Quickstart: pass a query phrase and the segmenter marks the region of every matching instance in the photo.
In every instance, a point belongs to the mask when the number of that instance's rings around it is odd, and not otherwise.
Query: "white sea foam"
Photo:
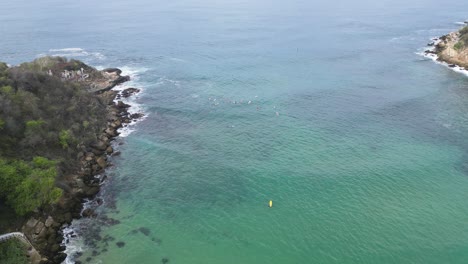
[[[180,81],[170,79],[164,76],[162,78],[161,76],[155,84],[156,85],[165,85],[169,83],[176,86],[180,86],[181,85]]]
[[[65,252],[67,256],[63,263],[66,264],[71,264],[75,263],[74,254],[80,252],[82,252],[87,249],[83,239],[80,234],[82,225],[85,224],[82,219],[80,220],[75,220],[69,225],[64,227],[62,231],[63,231],[64,241],[63,239],[62,244],[66,246]],[[81,213],[92,206],[93,201],[87,199],[83,204],[83,208]]]
[[[66,247],[65,251],[64,251],[67,256],[63,263],[68,264],[74,264],[75,262],[73,255],[74,254],[78,252],[82,252],[84,249],[84,243],[82,239],[76,234],[77,232],[77,227],[72,224],[72,225],[63,228],[64,241],[63,243]],[[72,237],[72,235],[74,236],[76,237]]]
[[[44,54],[44,53],[38,55],[35,57],[40,57],[48,55],[51,56],[56,56],[72,58],[77,58],[77,57],[81,58],[86,57],[90,57],[96,59],[101,60],[105,59],[105,56],[101,53],[97,52],[93,52],[87,51],[81,48],[63,48],[59,49],[49,49],[48,53]]]
[[[61,49],[49,49],[50,52],[80,52],[85,51],[81,48],[65,48]]]
[[[125,137],[129,135],[135,131],[135,125],[145,119],[147,115],[144,108],[141,104],[137,103],[138,98],[144,93],[145,88],[143,83],[139,82],[140,75],[149,69],[142,67],[136,68],[134,67],[124,66],[120,68],[122,71],[122,75],[126,75],[130,76],[130,81],[123,84],[115,87],[114,90],[121,92],[127,88],[134,87],[140,89],[140,92],[131,96],[126,98],[122,97],[119,100],[131,106],[128,110],[129,114],[142,113],[143,117],[126,125],[118,130],[120,137]]]
[[[137,68],[125,66],[120,68],[123,76],[126,75],[130,76],[131,80],[115,87],[112,89],[121,92],[127,88],[134,87],[140,89],[140,92],[127,98],[123,98],[118,99],[131,106],[128,110],[129,114],[137,113],[141,113],[145,115],[136,121],[133,121],[125,127],[119,129],[118,132],[120,133],[119,137],[126,137],[136,130],[136,124],[144,119],[147,115],[145,112],[144,108],[141,104],[137,103],[137,99],[141,96],[144,91],[144,84],[138,81],[140,74],[146,72],[148,68]],[[67,264],[71,264],[75,263],[74,256],[75,253],[89,250],[84,243],[84,239],[81,235],[81,230],[89,224],[86,218],[75,220],[73,220],[72,224],[63,228],[64,238],[62,244],[66,246],[65,252],[67,257],[63,263]],[[83,205],[83,209],[82,211],[88,208],[97,206],[94,200],[88,200]],[[95,67],[101,69],[106,68],[102,66]],[[113,149],[118,148],[116,144]]]
[[[183,59],[172,57],[168,59],[172,61],[186,63],[187,61]]]

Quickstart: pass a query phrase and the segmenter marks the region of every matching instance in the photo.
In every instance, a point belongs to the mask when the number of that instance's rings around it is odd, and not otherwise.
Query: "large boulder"
[[[52,217],[50,216],[49,215],[45,222],[45,226],[48,227],[50,227],[55,223]]]
[[[102,72],[110,73],[114,73],[118,75],[119,75],[123,72],[120,69],[116,68],[105,68],[107,69],[103,69]]]
[[[107,166],[107,162],[105,158],[104,157],[100,157],[96,159],[96,163],[102,168],[106,168]]]
[[[106,143],[102,141],[97,141],[99,142],[92,143],[90,146],[93,148],[97,149],[101,151],[105,151],[107,148],[108,147]]]

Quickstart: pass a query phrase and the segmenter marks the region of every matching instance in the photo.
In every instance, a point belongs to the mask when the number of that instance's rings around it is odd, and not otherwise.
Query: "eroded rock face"
[[[438,60],[448,63],[452,68],[458,66],[468,68],[468,43],[465,44],[461,37],[462,37],[460,32],[453,32],[439,38],[438,42],[435,46],[435,52],[438,56]]]

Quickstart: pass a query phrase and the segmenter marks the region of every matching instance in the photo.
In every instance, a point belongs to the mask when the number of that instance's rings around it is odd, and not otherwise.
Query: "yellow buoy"
[[[269,207],[271,208],[273,203],[271,199],[269,202]]]

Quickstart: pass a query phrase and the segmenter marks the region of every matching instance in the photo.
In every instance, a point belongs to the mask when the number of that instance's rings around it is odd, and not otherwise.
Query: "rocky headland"
[[[464,27],[457,31],[442,36],[438,38],[433,39],[433,41],[428,44],[428,49],[424,51],[426,55],[435,58],[439,61],[447,63],[449,67],[457,67],[461,70],[468,70],[468,26],[464,26]]]
[[[108,157],[114,153],[114,149],[111,143],[119,134],[118,130],[144,115],[142,114],[130,114],[128,110],[130,106],[119,100],[119,98],[126,98],[140,91],[134,87],[118,92],[111,89],[131,79],[129,76],[121,76],[122,70],[115,68],[97,70],[79,61],[56,57],[44,57],[29,63],[25,63],[7,70],[10,76],[25,75],[33,73],[49,82],[55,83],[60,82],[66,85],[70,85],[81,94],[97,101],[94,106],[95,112],[90,112],[91,115],[96,115],[94,128],[91,129],[88,121],[83,121],[80,128],[69,129],[76,139],[66,142],[66,156],[59,164],[59,174],[56,184],[63,192],[58,201],[48,206],[43,206],[29,213],[11,225],[6,231],[22,231],[42,256],[40,263],[62,263],[66,257],[64,242],[63,227],[71,223],[73,219],[84,217],[93,217],[93,210],[83,210],[83,202],[87,199],[92,199],[100,190],[100,186],[106,179],[105,169],[109,166]],[[41,155],[47,156],[47,152],[36,147]],[[69,100],[81,100],[75,93]],[[70,111],[75,113],[81,109],[71,109]],[[52,155],[58,156],[61,149],[57,148],[57,154]],[[61,144],[64,150],[65,145]],[[13,81],[13,85],[18,85]],[[67,118],[65,114],[63,118]]]

